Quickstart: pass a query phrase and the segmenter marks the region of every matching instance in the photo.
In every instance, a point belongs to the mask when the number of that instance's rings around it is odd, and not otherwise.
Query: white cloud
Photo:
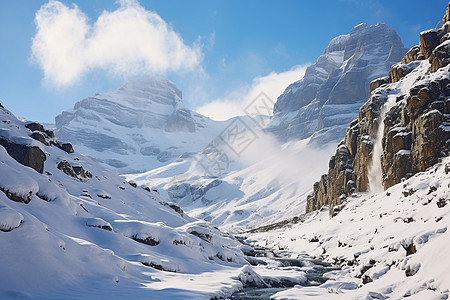
[[[103,11],[94,24],[90,25],[87,16],[75,5],[69,7],[58,1],[51,0],[40,8],[35,17],[37,32],[32,41],[32,54],[33,58],[43,70],[46,81],[57,86],[66,86],[74,83],[87,73],[98,69],[125,76],[161,74],[176,71],[191,71],[200,68],[202,57],[201,47],[197,44],[190,46],[186,45],[180,36],[156,13],[146,10],[135,0],[124,0],[120,2],[120,7],[113,12]]]
[[[287,71],[279,73],[272,72],[267,75],[254,78],[250,84],[228,93],[224,98],[214,100],[196,109],[196,111],[215,120],[226,120],[230,118],[244,114],[244,108],[248,106],[261,92],[265,93],[273,102],[276,102],[278,96],[282,94],[282,93],[288,85],[302,78],[303,78],[306,68],[304,65],[298,65]]]

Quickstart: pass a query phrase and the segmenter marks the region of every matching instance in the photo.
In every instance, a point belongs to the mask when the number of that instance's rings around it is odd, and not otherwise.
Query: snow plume
[[[282,186],[293,184],[298,185],[303,192],[309,191],[313,185],[327,169],[329,159],[335,151],[336,143],[331,143],[317,147],[308,143],[309,139],[290,142],[282,145],[273,135],[268,133],[258,132],[258,138],[242,154],[239,161],[245,165],[250,166],[256,172],[262,172],[273,178]]]
[[[192,71],[200,68],[202,53],[200,45],[195,44],[191,46],[186,45],[180,36],[157,14],[147,10],[134,0],[120,1],[120,8],[111,12],[104,10],[93,25],[89,24],[87,16],[75,5],[69,7],[58,1],[51,0],[40,8],[35,17],[37,31],[32,42],[32,58],[40,66],[44,73],[45,81],[59,87],[67,86],[74,83],[87,73],[98,69],[125,76],[163,74],[177,71]]]
[[[307,65],[298,65],[287,71],[278,73],[272,72],[265,76],[259,76],[254,78],[251,83],[228,93],[223,98],[214,100],[196,109],[196,111],[215,120],[221,121],[229,119],[233,117],[243,115],[245,107],[247,107],[262,91],[274,101],[276,101],[277,97],[282,94],[282,93],[289,84],[303,78]]]

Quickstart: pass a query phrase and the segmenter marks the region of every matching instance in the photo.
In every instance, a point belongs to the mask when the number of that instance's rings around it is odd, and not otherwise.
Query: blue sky
[[[73,107],[75,102],[96,93],[116,88],[126,79],[136,77],[157,76],[169,78],[183,91],[184,101],[189,108],[196,109],[214,100],[237,101],[253,88],[264,89],[264,84],[272,82],[274,94],[284,89],[284,85],[301,76],[303,66],[314,61],[322,52],[332,38],[338,35],[348,33],[352,27],[362,22],[372,25],[383,21],[396,30],[408,48],[418,43],[419,32],[434,27],[442,17],[449,1],[445,0],[413,1],[409,0],[387,1],[324,0],[310,1],[224,1],[204,0],[192,1],[172,0],[160,1],[120,2],[93,0],[75,1],[61,1],[58,12],[48,9],[44,12],[41,7],[48,2],[31,0],[12,1],[0,0],[0,103],[17,115],[34,121],[53,122],[55,116],[64,110]],[[121,61],[121,55],[135,55],[126,46],[114,44],[114,33],[122,26],[134,26],[131,20],[124,20],[124,15],[114,14],[121,8],[132,6],[154,21],[164,42],[160,49],[153,57],[146,57],[146,63]],[[49,19],[49,14],[64,14],[66,7],[71,21],[66,23],[68,32],[60,32],[47,28],[53,23],[42,20],[40,32],[37,27],[36,14],[41,9],[41,16]],[[159,41],[139,33],[129,35],[131,47],[142,47],[142,52],[148,52],[148,45],[156,45]],[[85,50],[90,44],[94,45],[85,53],[77,48],[77,28],[85,28],[88,35],[96,35],[96,43],[86,41]],[[96,33],[94,25],[101,14],[105,17],[105,10],[109,20]],[[54,32],[62,34],[61,39],[51,40]],[[41,41],[32,52],[33,39]],[[164,64],[154,60],[161,56]],[[113,31],[107,28],[118,25]],[[78,7],[75,12],[72,2]]]

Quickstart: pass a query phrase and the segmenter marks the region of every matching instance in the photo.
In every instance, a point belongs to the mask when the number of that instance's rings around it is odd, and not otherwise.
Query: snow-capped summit
[[[278,99],[274,107],[274,118],[267,128],[283,140],[307,138],[314,134],[313,140],[322,143],[341,139],[344,135],[347,124],[357,116],[358,109],[368,97],[369,91],[368,86],[371,81],[388,73],[392,65],[400,61],[406,52],[401,40],[396,31],[383,23],[370,26],[363,23],[354,27],[349,34],[342,35],[332,39],[328,46],[314,64],[307,68],[304,78],[290,85]]]
[[[217,133],[222,123],[213,121],[184,107],[181,92],[174,83],[166,79],[158,78],[132,79],[124,83],[120,88],[83,99],[75,104],[74,108],[63,112],[56,117],[56,136],[61,140],[71,142],[78,151],[88,154],[100,162],[115,169],[120,173],[127,173],[144,171],[161,166],[187,152],[196,152],[201,150]]]

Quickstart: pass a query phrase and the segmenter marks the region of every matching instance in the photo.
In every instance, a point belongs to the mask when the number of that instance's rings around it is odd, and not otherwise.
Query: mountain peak
[[[343,138],[347,124],[357,116],[357,109],[369,95],[368,87],[371,81],[387,73],[393,64],[399,62],[406,52],[401,40],[394,29],[383,23],[370,26],[364,23],[355,26],[350,33],[338,36],[332,39],[322,55],[318,57],[315,63],[308,67],[302,79],[289,85],[284,92],[278,99],[274,107],[274,117],[267,129],[275,133],[284,140],[308,138],[314,134],[322,142]]]
[[[147,106],[148,102],[153,102],[175,106],[182,103],[182,93],[173,82],[167,79],[154,77],[156,78],[141,78],[131,79],[125,82],[120,88],[103,93],[96,94],[95,98],[101,98],[116,102],[122,105],[130,106],[132,107]]]

